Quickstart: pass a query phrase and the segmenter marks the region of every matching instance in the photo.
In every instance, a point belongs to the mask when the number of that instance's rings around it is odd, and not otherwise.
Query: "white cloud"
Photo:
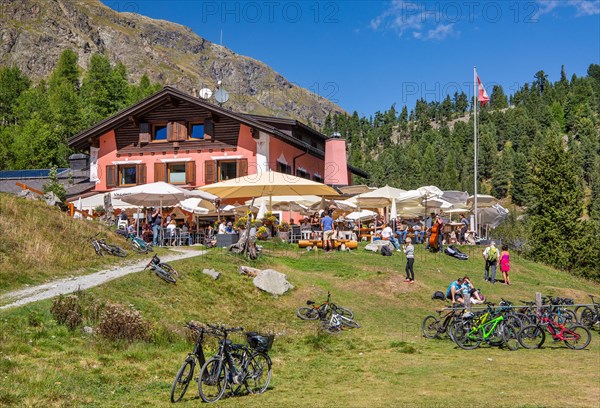
[[[583,16],[597,15],[600,14],[600,1],[596,0],[537,0],[537,4],[539,8],[536,13],[536,17],[553,12],[559,8],[574,8],[578,17]]]
[[[404,0],[393,0],[387,9],[370,21],[370,28],[375,31],[382,30],[390,30],[396,32],[400,37],[411,34],[413,38],[423,40],[442,40],[455,34],[453,30],[453,24],[442,24],[440,23],[444,18],[442,11],[436,3],[417,2]]]
[[[428,30],[426,38],[428,40],[441,40],[445,39],[449,37],[454,37],[458,36],[458,33],[454,31],[454,24],[439,24],[436,28]]]

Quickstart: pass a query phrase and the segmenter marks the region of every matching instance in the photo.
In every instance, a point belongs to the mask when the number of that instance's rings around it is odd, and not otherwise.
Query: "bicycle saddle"
[[[312,305],[316,303],[315,302],[311,300],[307,300],[306,304],[308,305]]]

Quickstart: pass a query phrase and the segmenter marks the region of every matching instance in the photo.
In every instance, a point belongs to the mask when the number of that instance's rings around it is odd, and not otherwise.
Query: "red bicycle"
[[[556,322],[546,314],[540,317],[539,324],[528,325],[522,328],[518,335],[518,341],[524,348],[531,349],[535,349],[539,348],[544,344],[546,336],[544,332],[548,331],[555,342],[563,341],[569,348],[579,350],[586,348],[589,344],[591,340],[591,333],[585,326],[578,324],[572,324],[568,326],[564,324]]]

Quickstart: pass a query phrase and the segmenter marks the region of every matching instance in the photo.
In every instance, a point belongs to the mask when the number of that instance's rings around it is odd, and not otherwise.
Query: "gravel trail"
[[[4,294],[0,296],[0,303],[11,302],[1,306],[0,309],[5,309],[22,305],[54,297],[62,294],[66,294],[100,285],[111,280],[133,273],[142,271],[149,260],[142,260],[130,265],[122,266],[116,266],[110,269],[106,269],[89,275],[61,279],[40,285],[26,288]],[[190,250],[176,249],[172,250],[177,253],[165,255],[161,257],[161,262],[169,262],[202,255],[207,251],[197,250]]]

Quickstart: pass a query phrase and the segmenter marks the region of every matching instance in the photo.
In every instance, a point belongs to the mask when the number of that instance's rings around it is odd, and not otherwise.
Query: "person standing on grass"
[[[334,233],[333,224],[333,220],[328,212],[321,220],[321,225],[323,233],[323,247],[324,251],[328,252],[333,249],[333,243],[332,241]]]
[[[405,266],[406,277],[405,282],[412,284],[414,283],[414,246],[412,245],[412,241],[410,237],[406,238],[406,243],[403,247],[403,251],[405,254],[407,259],[406,268]]]
[[[506,285],[510,285],[510,280],[509,276],[510,268],[510,253],[509,253],[507,245],[503,245],[502,247],[502,251],[500,255],[500,268],[503,275],[503,280]]]
[[[495,242],[491,241],[488,247],[484,250],[483,255],[485,261],[485,265],[484,280],[487,281],[489,280],[492,284],[495,284],[495,277],[498,261],[499,254],[498,250],[495,246]],[[491,268],[491,276],[489,274]]]

